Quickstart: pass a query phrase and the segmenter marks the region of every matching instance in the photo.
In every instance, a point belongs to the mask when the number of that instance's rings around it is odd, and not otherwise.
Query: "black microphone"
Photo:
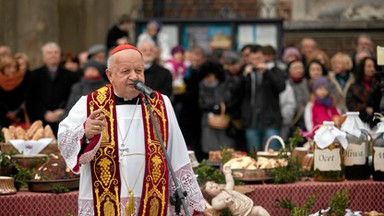
[[[136,80],[135,82],[134,80],[134,85],[135,89],[139,91],[146,96],[151,97],[149,98],[154,98],[155,96],[155,94],[152,89],[147,86],[142,82],[138,80]]]

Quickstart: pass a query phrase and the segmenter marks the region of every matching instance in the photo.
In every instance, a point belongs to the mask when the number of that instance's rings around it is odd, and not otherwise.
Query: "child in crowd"
[[[314,96],[314,100],[313,105],[311,109],[311,117],[312,127],[314,128],[319,125],[322,125],[324,121],[334,121],[336,126],[340,126],[340,113],[336,108],[333,99],[330,95],[329,90],[329,83],[326,77],[322,76],[322,77],[317,78],[314,82],[312,86],[312,93]]]
[[[164,67],[168,69],[171,73],[173,78],[173,84],[174,94],[183,93],[185,90],[184,75],[186,74],[187,68],[187,67],[184,61],[185,60],[184,55],[185,51],[183,47],[179,45],[175,47],[171,50],[172,58],[167,60],[164,64]]]

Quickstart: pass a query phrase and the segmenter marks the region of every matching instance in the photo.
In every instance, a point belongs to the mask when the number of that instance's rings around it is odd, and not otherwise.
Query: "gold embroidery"
[[[96,98],[99,104],[102,104],[105,100],[107,98],[106,94],[108,89],[107,87],[103,87],[97,90],[98,93]]]
[[[149,196],[145,196],[144,199],[143,215],[146,215],[147,205]],[[148,194],[149,184],[150,183],[146,183],[145,186],[145,194]]]
[[[104,143],[108,143],[109,141],[110,135],[109,137],[108,131],[108,127],[105,127],[102,133],[102,137],[101,142]]]
[[[107,187],[111,178],[111,172],[110,174],[109,168],[112,163],[108,158],[102,158],[98,164],[99,167],[100,165],[100,171],[101,169],[100,176],[101,180],[103,183],[105,187]]]
[[[116,177],[116,172],[117,166],[114,159],[115,158],[114,151],[115,142],[114,135],[114,117],[113,115],[114,103],[111,92],[111,86],[106,86],[97,90],[95,93],[91,94],[91,99],[89,102],[89,109],[91,113],[96,109],[101,109],[106,118],[107,127],[103,131],[101,139],[101,145],[95,156],[92,169],[97,174],[95,175],[96,179],[94,183],[96,203],[97,215],[120,215],[119,188],[119,181]],[[115,185],[113,194],[112,192],[112,185]],[[102,191],[100,195],[100,190]]]
[[[150,116],[147,109],[146,104],[144,104],[145,113],[144,118],[146,129],[148,136],[146,137],[148,146],[147,148],[149,159],[152,163],[148,164],[148,168],[150,175],[145,177],[145,192],[143,192],[143,196],[142,200],[143,206],[143,213],[144,215],[148,209],[150,215],[162,215],[166,212],[167,198],[166,191],[166,187],[168,187],[167,182],[168,182],[165,176],[169,174],[165,171],[166,167],[164,164],[165,159],[160,145],[159,137],[158,137],[151,121]],[[163,101],[158,98],[154,99],[150,99],[150,105],[154,115],[155,119],[155,123],[162,132],[162,138],[166,147],[167,141],[167,122],[166,113]],[[150,202],[149,209],[147,207],[148,202]],[[149,185],[153,185],[154,186],[149,189]],[[161,203],[158,201],[161,200]]]
[[[161,192],[162,196],[161,198],[162,202],[162,214],[160,215],[164,215],[163,213],[165,212],[166,202],[166,195],[165,190],[166,192],[166,188],[164,185],[162,188],[162,194]]]
[[[114,187],[115,191],[115,194],[116,200],[115,204],[116,202],[117,211],[117,215],[120,216],[121,214],[120,206],[119,195],[119,188],[120,187],[116,186]],[[117,183],[116,180],[115,183]]]
[[[153,216],[158,216],[159,208],[159,202],[156,195],[154,195],[151,200],[150,203],[150,214],[148,215]]]
[[[154,183],[158,183],[157,182],[162,175],[161,169],[161,165],[162,161],[158,155],[155,155],[151,160],[153,164],[154,170],[153,168],[152,174],[153,172],[152,176],[153,176]]]
[[[101,215],[100,209],[101,205],[101,203],[99,195],[99,190],[97,187],[95,190],[96,197],[96,201],[97,215]]]
[[[104,215],[108,215],[113,216],[115,215],[115,211],[113,203],[110,201],[110,197],[107,196],[106,201],[104,204]]]
[[[110,143],[113,148],[115,146],[115,142],[114,125],[114,119],[115,121],[113,114],[112,116],[114,105],[112,99],[109,106],[110,110],[110,115],[108,115],[110,119],[110,126],[109,128],[111,136]]]

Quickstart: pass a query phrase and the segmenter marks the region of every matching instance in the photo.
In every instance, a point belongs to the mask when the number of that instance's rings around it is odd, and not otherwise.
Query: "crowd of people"
[[[93,44],[88,50],[75,55],[62,53],[60,45],[54,42],[48,42],[41,47],[43,65],[36,69],[30,68],[28,58],[24,53],[15,53],[5,44],[0,45],[0,126],[5,127],[12,125],[20,125],[24,127],[36,120],[43,120],[44,124],[49,124],[56,133],[59,122],[63,120],[79,98],[109,83],[106,73],[109,52],[118,45],[128,43],[135,44],[143,55],[145,84],[170,98],[177,118],[188,148],[194,151],[199,160],[206,158],[209,151],[230,147],[248,152],[263,150],[266,139],[273,135],[280,135],[285,140],[298,128],[304,131],[313,131],[324,121],[334,121],[336,125],[340,124],[342,117],[347,111],[359,111],[361,119],[370,127],[375,127],[374,112],[380,112],[381,93],[379,77],[375,75],[377,68],[372,41],[369,35],[363,33],[358,37],[355,52],[347,53],[341,50],[330,57],[313,38],[303,38],[299,46],[285,47],[279,59],[275,48],[269,45],[247,44],[240,50],[222,50],[209,56],[202,47],[193,47],[187,50],[183,46],[167,47],[167,36],[162,33],[160,22],[150,20],[145,31],[139,35],[137,43],[133,43],[130,36],[134,22],[129,16],[124,15],[108,32],[105,44]],[[211,127],[209,119],[211,115],[219,115],[224,111],[231,121],[225,128]],[[271,143],[270,148],[279,149],[279,143]]]

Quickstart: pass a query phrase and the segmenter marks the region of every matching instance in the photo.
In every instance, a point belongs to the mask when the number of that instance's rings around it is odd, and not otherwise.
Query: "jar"
[[[363,129],[364,125],[359,117],[359,112],[347,112],[347,117],[341,128],[346,134],[346,138],[348,142],[348,145],[344,155],[345,174],[345,178],[349,180],[365,180],[369,178],[371,173],[370,170],[368,159],[369,135],[367,131]]]
[[[372,157],[373,163],[373,180],[378,181],[384,181],[384,122],[379,122],[378,125],[378,135],[374,141],[373,144],[373,153],[372,151],[373,159]]]
[[[344,150],[348,144],[345,136],[346,134],[335,127],[333,122],[325,121],[321,127],[316,131],[314,138],[314,181],[324,181],[328,182],[333,181],[342,181],[345,179],[344,160]]]

